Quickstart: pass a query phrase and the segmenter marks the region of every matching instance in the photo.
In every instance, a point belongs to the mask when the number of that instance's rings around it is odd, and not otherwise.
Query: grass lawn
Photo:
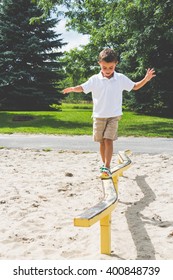
[[[78,135],[92,135],[92,104],[62,104],[62,111],[36,112],[0,112],[0,133],[32,133],[55,134]],[[163,137],[173,137],[173,118],[164,118],[149,116],[139,115],[132,112],[126,112],[125,110],[122,119],[119,123],[119,136],[130,136]],[[31,120],[21,120],[20,117],[22,116],[26,117],[31,117]]]

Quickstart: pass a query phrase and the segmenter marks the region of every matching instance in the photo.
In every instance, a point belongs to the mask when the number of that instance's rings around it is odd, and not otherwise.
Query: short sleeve
[[[89,79],[89,80],[82,84],[81,85],[82,89],[83,87],[83,92],[87,94],[88,93],[92,91],[93,89],[93,81],[92,77],[90,78]]]
[[[122,75],[123,81],[123,90],[129,91],[128,92],[132,90],[135,84],[135,82],[134,82],[126,76],[124,75]]]

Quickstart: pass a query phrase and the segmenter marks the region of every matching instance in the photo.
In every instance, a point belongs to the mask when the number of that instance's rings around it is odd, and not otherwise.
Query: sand
[[[119,180],[119,204],[112,214],[111,234],[112,232],[111,256],[100,254],[100,227],[98,223],[89,228],[74,227],[73,219],[87,209],[99,202],[103,197],[102,181],[97,177],[101,163],[99,153],[91,153],[72,151],[12,149],[0,149],[1,158],[0,167],[1,171],[0,184],[0,260],[7,260],[39,260],[71,260],[75,259],[88,260],[173,260],[173,157],[168,154],[131,154],[132,165]],[[117,164],[117,155],[113,155],[113,165]]]

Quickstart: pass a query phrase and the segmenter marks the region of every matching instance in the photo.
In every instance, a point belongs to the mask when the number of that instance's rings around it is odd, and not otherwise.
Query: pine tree
[[[60,96],[57,85],[62,78],[61,70],[62,66],[58,59],[62,54],[59,50],[64,44],[60,38],[59,39],[60,34],[56,34],[53,28],[59,20],[48,17],[39,19],[41,20],[30,24],[30,19],[33,17],[37,17],[41,16],[42,12],[31,0],[2,0],[0,3],[0,110],[49,110],[52,103],[58,103]]]

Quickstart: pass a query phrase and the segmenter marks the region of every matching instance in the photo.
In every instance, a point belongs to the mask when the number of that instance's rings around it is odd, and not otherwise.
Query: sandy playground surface
[[[132,161],[132,165],[119,180],[119,203],[112,215],[112,224],[111,229],[112,237],[111,256],[100,254],[100,227],[98,223],[89,228],[73,227],[73,218],[100,201],[104,197],[101,183],[97,176],[99,171],[100,161],[99,153],[89,153],[70,151],[61,151],[53,150],[49,151],[37,150],[7,149],[0,149],[1,158],[0,167],[1,171],[0,184],[0,260],[28,259],[57,260],[63,259],[124,260],[152,260],[173,260],[173,157],[167,154],[152,155],[146,154],[134,154],[130,157]],[[117,164],[117,155],[113,156],[113,162]]]

